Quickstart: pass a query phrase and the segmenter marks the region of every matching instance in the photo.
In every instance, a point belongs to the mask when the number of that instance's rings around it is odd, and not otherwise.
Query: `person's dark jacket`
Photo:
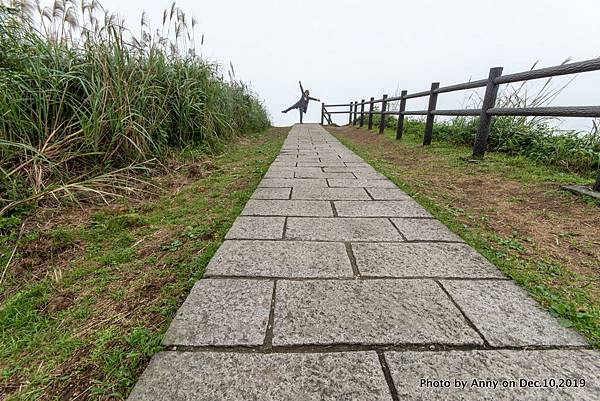
[[[297,106],[301,108],[304,113],[306,113],[309,101],[311,100],[316,101],[320,100],[319,99],[309,96],[305,96],[303,88],[301,82],[299,82],[301,92],[301,96],[300,100],[296,103]]]

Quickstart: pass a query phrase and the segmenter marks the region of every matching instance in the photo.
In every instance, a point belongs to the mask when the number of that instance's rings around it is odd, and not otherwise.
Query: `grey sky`
[[[298,79],[310,90],[312,95],[330,103],[379,96],[384,92],[392,94],[398,89],[418,91],[427,89],[433,80],[445,85],[486,77],[490,66],[503,66],[506,73],[527,70],[537,59],[542,67],[558,64],[568,57],[576,61],[600,56],[598,41],[600,37],[600,2],[596,0],[506,0],[404,1],[381,0],[372,2],[311,0],[295,1],[258,0],[215,1],[180,0],[177,5],[198,19],[197,34],[205,34],[204,55],[225,65],[233,62],[237,77],[249,82],[265,102],[275,125],[285,125],[295,122],[298,116],[294,111],[282,116],[280,111],[299,99]],[[579,75],[553,104],[560,105],[600,105],[600,72]],[[158,26],[162,10],[170,6],[170,1],[102,0],[104,6],[124,17],[129,25],[137,28],[142,10],[147,11],[153,25]],[[468,92],[454,95],[440,95],[439,107],[459,108]],[[319,120],[320,104],[311,102],[306,122]],[[569,121],[569,126],[590,127],[590,120]],[[415,109],[422,106],[415,100],[408,107]]]

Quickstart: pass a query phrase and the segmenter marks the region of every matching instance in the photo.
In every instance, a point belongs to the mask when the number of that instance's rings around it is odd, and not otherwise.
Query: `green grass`
[[[542,160],[536,160],[522,154],[511,154],[500,151],[491,151],[486,154],[484,159],[473,166],[474,171],[496,172],[507,178],[517,180],[525,184],[529,183],[550,182],[564,184],[583,184],[590,185],[595,177],[594,171],[581,172],[569,171],[558,165],[546,163]],[[472,154],[472,144],[456,142],[443,135],[439,135],[439,125],[434,125],[434,138],[435,146],[428,151],[454,161],[458,164],[464,164],[463,160],[470,159]],[[408,120],[401,142],[414,147],[421,147],[424,133],[424,125],[421,121]],[[391,140],[395,140],[395,127],[385,129],[384,135]]]
[[[49,230],[40,230],[23,238],[7,282],[0,290],[4,295],[0,308],[0,391],[9,400],[35,400],[43,394],[51,399],[72,398],[82,393],[86,399],[125,398],[151,356],[161,349],[160,341],[175,312],[195,282],[202,277],[206,265],[282,145],[285,129],[275,129],[265,135],[254,135],[229,145],[213,156],[196,155],[197,161],[182,168],[166,182],[179,182],[196,167],[210,166],[202,176],[159,198],[130,204],[123,208],[101,208],[88,214],[72,210],[76,224],[61,224]],[[49,238],[52,244],[47,250],[60,249],[56,255],[47,255],[46,275],[33,276],[21,271],[23,253],[34,246],[40,238]],[[53,308],[60,296],[71,300],[60,308]],[[59,279],[50,273],[60,268]],[[70,394],[68,385],[74,386],[77,391]],[[24,388],[17,393],[20,384],[24,384]]]
[[[589,183],[589,179],[565,171],[558,167],[540,164],[522,156],[512,156],[495,152],[488,153],[484,162],[475,164],[464,161],[470,154],[470,148],[445,142],[435,142],[433,146],[425,147],[421,145],[422,133],[410,132],[404,136],[401,143],[395,142],[395,131],[386,129],[385,136],[377,144],[366,147],[343,135],[336,135],[342,142],[415,199],[435,217],[441,221],[526,290],[556,317],[564,327],[572,327],[587,337],[593,347],[600,349],[600,282],[595,274],[580,274],[570,270],[559,261],[537,250],[534,239],[523,235],[519,230],[514,230],[509,234],[497,232],[486,223],[491,218],[487,213],[485,204],[478,205],[485,209],[474,208],[455,203],[455,197],[445,197],[445,188],[436,189],[436,185],[448,185],[450,193],[456,189],[452,188],[455,179],[473,177],[483,179],[481,191],[485,191],[485,179],[507,182],[515,181],[523,186],[532,188],[549,183]],[[549,200],[563,199],[567,202],[580,202],[581,207],[594,207],[600,204],[592,200],[577,200],[573,195],[560,191],[550,190],[543,195]],[[588,261],[596,271],[600,270],[598,260],[591,257]],[[413,157],[427,160],[419,165],[410,165]],[[435,174],[446,174],[452,178],[435,180]],[[510,193],[504,197],[518,204],[519,199],[512,198]],[[401,157],[403,152],[413,154],[405,160]],[[377,135],[364,130],[364,135]],[[401,165],[389,155],[399,158]],[[550,215],[548,219],[561,217]]]
[[[552,127],[552,119],[539,117],[534,118],[518,117],[496,117],[492,121],[488,143],[488,149],[493,152],[501,153],[512,156],[519,156],[547,166],[551,166],[566,172],[576,173],[594,179],[600,168],[600,126],[595,120],[591,132],[582,132],[570,130],[558,130]],[[446,121],[439,121],[434,124],[433,135],[433,140],[439,143],[452,144],[458,146],[472,147],[476,136],[479,122],[478,118],[468,117],[457,117]],[[405,119],[405,136],[414,137],[422,137],[424,130],[424,122],[416,119]],[[522,103],[522,99],[512,98],[498,101],[502,104],[496,107],[521,107],[528,102]],[[397,125],[397,119],[392,116],[388,116],[385,121],[387,128],[395,129]],[[380,116],[374,114],[374,127],[379,127]]]

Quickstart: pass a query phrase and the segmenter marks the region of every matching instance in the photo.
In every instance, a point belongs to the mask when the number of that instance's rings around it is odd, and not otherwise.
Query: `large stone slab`
[[[332,178],[351,179],[355,179],[354,174],[347,172],[341,172],[337,173],[318,171],[308,171],[298,168],[295,172],[295,178]]]
[[[264,178],[294,178],[294,167],[272,167],[265,173]]]
[[[503,274],[483,257],[470,247],[464,244],[452,243],[353,243],[352,247],[358,269],[363,276],[387,277],[435,277],[458,278],[504,278]]]
[[[271,165],[271,167],[292,167],[296,166],[296,161],[292,160],[287,160],[289,161],[274,161]]]
[[[481,338],[469,326],[461,314],[435,282],[428,280],[313,280],[311,281],[281,281],[277,282],[274,322],[274,332],[273,345],[327,344],[483,344]]]
[[[519,400],[537,400],[596,401],[600,400],[600,355],[599,351],[581,350],[487,350],[485,351],[401,352],[386,352],[385,356],[400,400],[414,401],[431,400],[464,401],[496,400],[500,401]],[[447,381],[447,387],[433,387],[427,380]],[[489,380],[489,386],[474,386],[474,380],[481,381]],[[464,388],[459,382],[465,382]],[[494,389],[494,380],[497,385]]]
[[[328,187],[326,179],[314,178],[301,179],[293,178],[264,178],[258,185],[259,188],[274,187],[295,187],[299,186],[318,187]]]
[[[334,187],[363,187],[367,188],[371,187],[388,188],[394,188],[395,186],[391,181],[387,180],[361,179],[341,179],[333,178],[328,180],[329,186]]]
[[[333,216],[333,211],[330,202],[313,200],[254,200],[250,199],[247,203],[241,215],[266,216],[320,216],[322,217]]]
[[[206,276],[258,276],[294,278],[303,277],[309,278],[320,277],[350,277],[354,274],[344,245],[340,243],[327,243],[292,241],[225,241],[207,266]]]
[[[175,317],[163,339],[163,345],[168,346],[174,345],[195,346],[229,346],[233,345],[248,346],[263,345],[270,312],[270,308],[273,291],[273,282],[265,280],[215,279],[203,279],[196,284]]]
[[[364,163],[364,161],[359,157],[355,155],[351,154],[346,154],[348,155],[340,155],[342,156],[342,160],[347,163]]]
[[[272,401],[291,400],[314,401],[362,400],[377,401],[390,401],[391,397],[376,352],[318,353],[294,353],[276,354],[193,352],[161,352],[153,358],[129,397],[129,401],[154,401],[159,400],[182,401],[244,401],[249,400]]]
[[[299,160],[298,159],[297,155],[293,154],[283,154],[281,155],[280,155],[275,158],[275,162],[296,162]]]
[[[253,194],[251,198],[254,199],[289,199],[291,191],[291,188],[257,188]]]
[[[289,217],[285,234],[285,238],[289,239],[308,240],[341,241],[403,241],[403,239],[387,218],[315,218]]]
[[[548,312],[541,309],[537,303],[511,281],[449,281],[445,280],[441,282],[454,300],[492,346],[550,346],[587,345],[586,340],[574,331],[560,326],[557,319],[553,318]]]
[[[462,241],[458,236],[449,231],[447,227],[440,222],[434,219],[397,218],[393,218],[392,220],[394,224],[407,240],[411,241],[415,240],[426,241]]]
[[[363,169],[366,171],[361,171],[359,170],[354,172],[355,177],[359,179],[381,179],[385,180],[388,178],[383,175],[375,171],[368,171],[367,169]]]
[[[313,157],[308,156],[298,155],[298,162],[320,162],[320,160],[317,156]]]
[[[432,217],[429,213],[417,203],[411,200],[397,201],[371,201],[338,201],[334,203],[338,216],[345,217]]]
[[[341,166],[345,166],[344,162],[340,160],[341,161],[335,161],[315,162],[300,162],[296,165],[299,167],[324,167]]]
[[[285,217],[260,217],[240,216],[235,221],[225,237],[227,239],[281,239],[283,235],[285,221]]]
[[[321,188],[299,187],[294,189],[292,195],[292,199],[330,200],[371,200],[364,188]]]
[[[324,166],[323,171],[328,172],[352,172],[350,173],[359,172],[376,172],[373,168],[369,167],[353,167],[341,166],[339,167],[325,167]]]
[[[397,188],[368,188],[367,191],[375,200],[413,200],[406,193]]]

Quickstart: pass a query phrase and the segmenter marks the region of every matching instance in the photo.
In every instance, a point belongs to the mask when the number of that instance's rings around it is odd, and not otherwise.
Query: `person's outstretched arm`
[[[319,101],[321,100],[313,97],[311,97],[309,96],[308,99],[315,101],[321,102]]]
[[[301,82],[300,80],[299,83],[299,84],[302,95],[304,92]]]

